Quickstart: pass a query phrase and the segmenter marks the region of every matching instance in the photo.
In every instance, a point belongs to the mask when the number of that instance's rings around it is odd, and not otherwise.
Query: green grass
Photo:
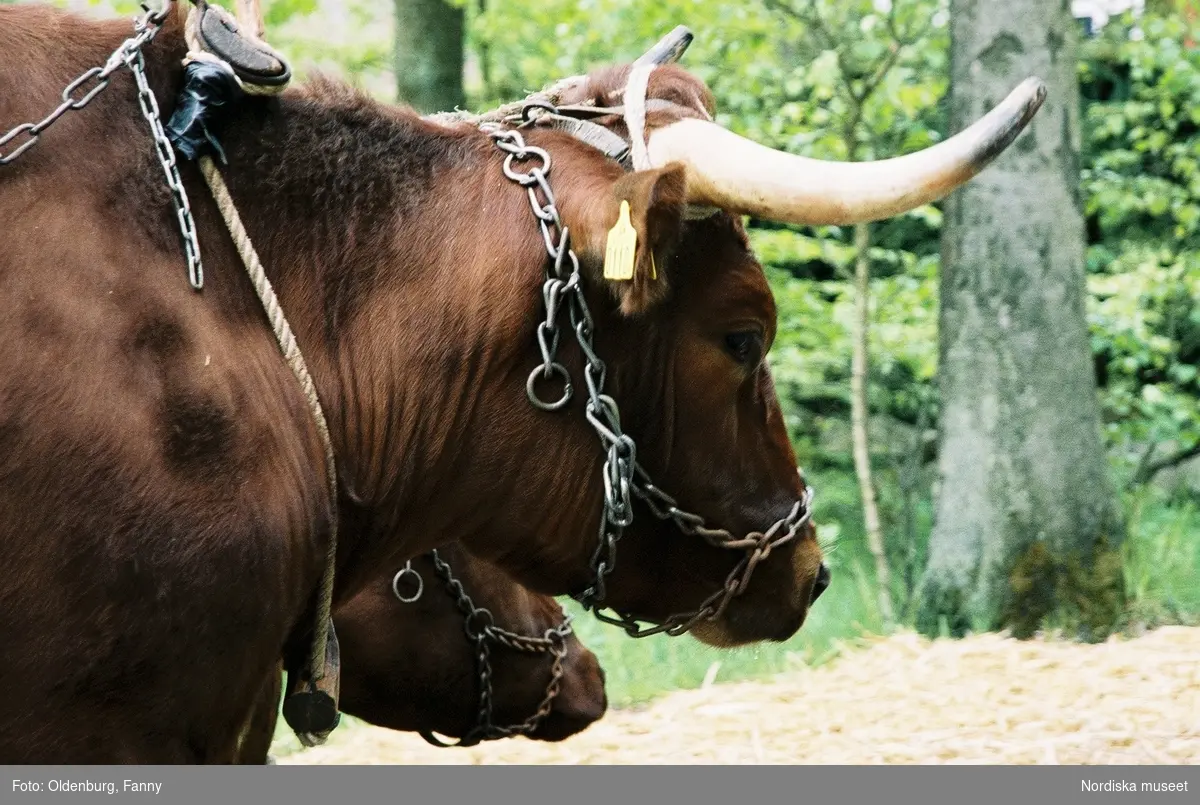
[[[1195,497],[1173,496],[1153,488],[1141,488],[1125,498],[1129,530],[1123,550],[1126,591],[1130,604],[1132,620],[1146,622],[1150,626],[1168,622],[1195,622],[1200,619],[1200,502]]]

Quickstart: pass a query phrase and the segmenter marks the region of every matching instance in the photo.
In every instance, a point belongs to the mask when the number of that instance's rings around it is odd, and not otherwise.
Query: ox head
[[[564,613],[553,598],[530,592],[495,567],[451,546],[439,548],[437,563],[428,553],[412,561],[410,569],[377,577],[365,590],[336,609],[335,622],[343,659],[340,706],[344,712],[382,727],[463,738],[481,724],[481,680],[484,673],[491,677],[491,723],[500,727],[525,724],[548,701],[550,709],[528,730],[518,733],[537,740],[560,741],[581,731],[603,716],[607,707],[603,672],[595,656],[571,633],[559,639],[562,671],[554,688],[554,653],[545,649],[544,636],[564,624]],[[479,643],[468,634],[477,634],[485,619],[510,633],[531,638],[523,650],[489,639],[485,667],[481,667]],[[491,612],[491,616],[467,616],[463,608],[464,593],[474,607]],[[447,574],[462,586],[456,589]]]
[[[1019,134],[1045,97],[1042,83],[1030,78],[976,125],[928,150],[891,160],[852,164],[827,162],[771,150],[713,123],[714,99],[702,82],[670,62],[682,49],[665,41],[633,65],[602,70],[566,83],[557,98],[558,114],[583,118],[632,144],[633,167],[587,203],[563,200],[564,218],[596,300],[595,347],[608,365],[608,390],[620,405],[625,430],[637,444],[637,459],[655,485],[705,521],[704,529],[679,529],[681,519],[656,517],[635,497],[635,516],[623,535],[600,602],[624,616],[660,622],[699,604],[724,586],[731,591],[691,628],[697,638],[717,646],[787,638],[800,629],[810,605],[830,582],[811,521],[802,516],[792,538],[745,555],[743,535],[777,534],[796,524],[797,505],[808,505],[766,358],[776,334],[776,308],[764,272],[750,249],[741,215],[804,225],[854,224],[894,216],[942,197],[980,171]],[[631,278],[611,280],[603,269],[607,239],[627,203],[637,248]]]

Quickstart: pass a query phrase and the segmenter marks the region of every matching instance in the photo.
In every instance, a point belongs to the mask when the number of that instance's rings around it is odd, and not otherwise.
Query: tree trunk
[[[1050,622],[1090,639],[1110,631],[1124,602],[1119,549],[1124,530],[1117,498],[1107,473],[1085,315],[1084,231],[1079,184],[1080,139],[1076,28],[1067,0],[951,0],[951,129],[957,131],[977,119],[1029,74],[1047,81],[1048,98],[1030,127],[994,165],[948,199],[944,220],[939,338],[942,409],[938,500],[918,609],[918,627],[930,634],[946,628],[953,634],[1006,627],[1022,638]]]
[[[464,105],[463,72],[464,54],[463,50],[464,10],[450,5],[444,0],[395,0],[396,41],[394,62],[399,100],[422,113],[449,111]]]
[[[878,510],[877,495],[870,464],[867,388],[870,321],[870,284],[870,223],[859,223],[854,227],[855,265],[855,317],[853,333],[851,388],[851,406],[853,457],[861,494],[866,535],[876,568],[878,607],[884,626],[890,628],[894,623],[891,580]]]
[[[490,47],[486,38],[477,41],[477,46],[483,97],[489,100],[493,100],[493,90],[491,74],[491,58]],[[487,13],[487,0],[478,0],[478,14],[481,16]]]

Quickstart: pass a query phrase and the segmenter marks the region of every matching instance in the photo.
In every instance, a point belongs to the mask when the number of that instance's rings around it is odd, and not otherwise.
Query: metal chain
[[[28,139],[6,155],[0,152],[0,166],[9,164],[38,142],[41,134],[69,111],[76,111],[84,108],[109,85],[109,78],[117,70],[128,63],[128,59],[156,36],[171,7],[173,0],[168,0],[160,11],[147,11],[146,15],[135,24],[135,36],[124,41],[110,56],[103,66],[90,68],[69,84],[61,93],[62,103],[39,122],[20,124],[0,137],[0,148],[22,134],[27,135]],[[82,97],[74,98],[75,93],[92,81],[96,83]]]
[[[127,61],[137,83],[139,102],[144,117],[149,125],[155,144],[155,151],[172,195],[172,200],[183,241],[187,263],[189,281],[193,288],[199,290],[203,288],[203,274],[198,237],[187,196],[174,154],[174,150],[166,135],[162,124],[156,99],[150,88],[146,77],[143,53],[139,48]]]
[[[565,616],[562,623],[545,631],[540,637],[519,634],[496,626],[490,610],[476,606],[446,562],[434,550],[430,555],[436,571],[464,617],[464,630],[468,639],[475,645],[480,692],[477,724],[457,742],[449,743],[440,740],[431,731],[422,731],[421,735],[428,742],[441,747],[457,746],[470,747],[485,741],[495,740],[533,732],[550,712],[561,687],[567,650],[566,640],[573,633],[570,616]],[[494,694],[490,642],[521,652],[552,655],[551,676],[543,697],[534,713],[518,725],[500,726],[493,723]],[[393,580],[393,591],[399,600],[408,603],[420,598],[423,585],[419,574],[408,562]],[[402,576],[416,576],[418,591],[412,596],[402,596],[396,586]]]
[[[174,0],[165,0],[162,8],[156,11],[147,8],[145,14],[134,23],[135,35],[125,40],[109,57],[104,66],[91,68],[72,81],[61,93],[62,102],[42,120],[34,123],[23,123],[0,136],[0,149],[23,134],[27,138],[7,154],[0,151],[0,167],[10,164],[35,145],[46,130],[70,111],[77,111],[85,107],[109,86],[112,74],[122,67],[129,67],[137,84],[139,102],[144,117],[150,126],[157,156],[172,194],[172,199],[184,245],[190,285],[198,290],[203,288],[203,274],[198,239],[186,193],[175,160],[173,150],[162,127],[158,105],[146,79],[143,49],[158,34],[172,7]]]
[[[588,395],[584,414],[599,437],[606,456],[603,467],[604,501],[599,527],[599,543],[591,559],[594,583],[573,597],[600,620],[620,627],[633,638],[660,634],[681,635],[701,620],[719,618],[733,598],[745,591],[755,567],[775,549],[791,541],[811,517],[812,489],[806,485],[805,497],[796,503],[788,514],[765,531],[752,533],[740,538],[726,530],[709,528],[702,517],[679,508],[676,500],[657,487],[637,461],[635,441],[621,429],[619,406],[603,390],[608,368],[593,349],[594,322],[584,294],[578,258],[570,246],[568,228],[563,225],[547,177],[551,168],[551,157],[544,149],[526,145],[520,132],[489,122],[478,127],[506,154],[502,168],[506,177],[526,189],[551,262],[543,288],[546,317],[538,326],[537,339],[543,362],[528,376],[527,393],[532,404],[545,411],[559,410],[569,402],[573,391],[569,371],[556,359],[559,340],[558,320],[565,301],[575,338],[584,358],[583,373]],[[723,586],[702,602],[694,612],[672,615],[649,627],[627,613],[605,614],[606,580],[615,567],[617,542],[633,520],[632,496],[640,498],[657,518],[674,522],[685,534],[699,536],[716,547],[744,550],[746,554],[729,573]],[[560,377],[564,389],[561,398],[549,404],[536,394],[536,383]],[[538,161],[523,173],[514,169],[513,162]]]

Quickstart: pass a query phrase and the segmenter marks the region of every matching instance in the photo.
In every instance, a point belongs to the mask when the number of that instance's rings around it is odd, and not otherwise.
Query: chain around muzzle
[[[447,743],[428,730],[418,733],[430,744],[441,747],[471,747],[480,743],[534,732],[551,711],[565,672],[564,664],[568,652],[566,641],[573,633],[570,616],[565,616],[563,622],[546,630],[540,637],[523,635],[497,627],[490,610],[476,606],[446,562],[434,550],[430,555],[437,573],[442,578],[447,590],[464,616],[464,631],[467,638],[475,647],[480,688],[477,724],[457,741]],[[551,675],[544,694],[534,714],[517,725],[501,726],[493,723],[494,698],[492,680],[491,646],[494,642],[511,650],[533,654],[548,654],[552,656]],[[410,603],[419,599],[423,591],[423,580],[409,561],[393,578],[393,592],[400,601]],[[401,593],[400,585],[416,587],[413,593]]]

